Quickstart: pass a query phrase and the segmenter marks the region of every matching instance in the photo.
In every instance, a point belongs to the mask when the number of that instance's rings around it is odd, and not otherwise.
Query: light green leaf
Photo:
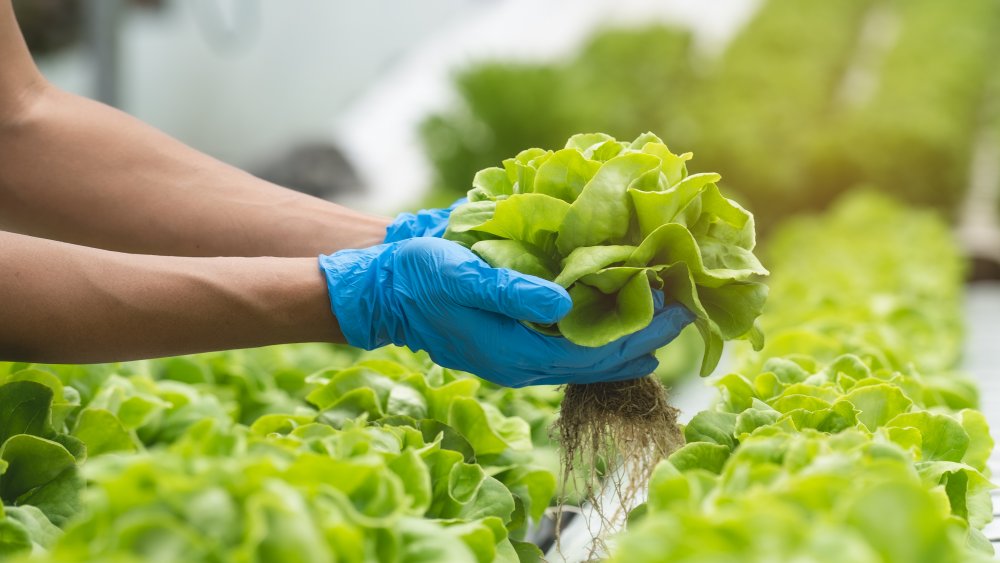
[[[644,153],[653,155],[657,157],[661,160],[661,170],[666,177],[670,186],[674,185],[687,175],[687,171],[685,161],[692,159],[692,153],[685,153],[680,155],[676,155],[671,152],[666,145],[661,142],[651,141],[642,145],[641,150]]]
[[[756,429],[770,425],[775,423],[781,415],[776,410],[763,410],[755,408],[748,408],[740,412],[736,419],[736,423],[733,432],[737,440],[742,440],[753,433]]]
[[[641,134],[629,144],[629,148],[633,150],[642,150],[645,145],[649,143],[656,144],[664,144],[661,138],[655,134],[649,131]]]
[[[565,148],[574,149],[582,153],[593,147],[600,145],[609,140],[614,140],[612,136],[602,133],[590,133],[588,134],[577,134],[570,137],[567,141]]]
[[[653,303],[649,283],[645,275],[640,273],[631,278],[616,295],[607,295],[596,289],[581,283],[575,284],[569,291],[574,307],[558,324],[563,335],[570,341],[583,346],[602,346],[648,326],[653,314]]]
[[[702,213],[696,224],[690,226],[692,234],[700,241],[703,237],[709,237],[724,243],[738,246],[751,251],[755,246],[755,228],[753,216],[734,201],[724,197],[715,184],[707,184],[701,197]]]
[[[728,340],[742,337],[753,331],[755,319],[761,314],[768,294],[768,287],[762,283],[752,282],[739,282],[730,284],[722,288],[718,288],[703,286],[698,288],[698,297],[709,318],[718,328],[723,339]]]
[[[612,139],[598,145],[589,149],[583,153],[585,157],[601,162],[606,162],[622,154],[627,148],[626,144]]]
[[[696,414],[684,429],[684,435],[687,443],[700,442],[708,442],[726,446],[730,449],[734,449],[738,443],[734,436],[738,417],[736,414],[723,412],[706,410]]]
[[[560,252],[565,256],[578,247],[606,244],[621,244],[628,231],[632,206],[627,194],[627,186],[640,175],[659,166],[660,162],[657,158],[648,155],[633,153],[613,158],[604,164],[585,187],[566,215],[556,243]]]
[[[562,260],[562,270],[555,279],[555,283],[567,288],[584,276],[614,265],[625,262],[637,247],[624,245],[608,245],[606,246],[582,247],[574,249],[571,253]]]
[[[908,411],[912,405],[912,401],[896,386],[885,384],[855,388],[844,396],[844,400],[850,402],[858,412],[858,419],[868,430],[872,431],[884,425],[897,416]]]
[[[586,159],[578,149],[564,149],[555,152],[552,157],[539,166],[534,180],[534,193],[548,195],[570,203],[574,202],[587,184],[601,167],[599,162]]]
[[[62,429],[67,416],[79,407],[80,401],[79,393],[73,387],[65,387],[60,379],[54,373],[35,368],[24,368],[16,371],[0,379],[0,385],[18,381],[33,381],[49,387],[53,393],[51,409],[51,424],[54,429]]]
[[[475,243],[471,249],[493,267],[510,269],[551,281],[556,278],[557,267],[552,261],[541,249],[526,241],[497,239],[499,240],[486,240]]]
[[[50,417],[50,410],[53,398],[53,390],[46,385],[34,381],[27,380],[12,382],[0,385],[0,445],[4,444],[10,437],[20,434],[28,434],[36,436],[49,436],[52,432]]]
[[[996,487],[978,471],[962,463],[935,461],[918,464],[917,468],[923,480],[932,486],[943,485],[953,513],[965,520],[974,528],[982,528],[993,520],[993,509],[990,491]]]
[[[469,194],[469,198],[470,202],[475,202],[487,200],[495,200],[500,197],[509,196],[513,194],[513,186],[504,169],[496,167],[491,167],[479,171],[475,176],[472,183],[473,187]]]
[[[30,551],[33,547],[48,548],[62,535],[60,529],[50,522],[43,512],[34,506],[8,506],[0,510],[0,555],[11,555],[20,551]]]
[[[53,523],[60,524],[77,508],[76,500],[77,490],[83,486],[76,478],[76,458],[60,444],[33,435],[19,434],[8,439],[0,448],[0,458],[7,462],[8,467],[0,479],[0,496],[6,504],[31,504],[39,507]],[[45,487],[58,489],[59,495],[46,494]],[[61,509],[67,504],[71,505],[69,510]]]
[[[451,238],[450,234],[457,233],[462,233],[472,230],[490,220],[494,215],[497,205],[496,201],[488,200],[483,201],[471,201],[461,205],[451,212],[447,229],[448,233],[444,238]]]
[[[925,461],[945,461],[960,462],[967,452],[970,442],[969,437],[958,421],[946,415],[923,411],[900,414],[889,421],[886,426],[890,428],[916,428],[921,434],[921,459]]]
[[[989,459],[994,447],[994,442],[991,436],[989,427],[985,415],[978,411],[964,408],[959,414],[961,424],[970,439],[969,445],[961,461],[980,471],[985,471]]]
[[[627,190],[635,209],[641,236],[645,238],[663,224],[678,223],[685,226],[697,220],[701,213],[701,201],[700,196],[706,185],[719,180],[719,174],[694,174],[685,178],[663,191],[638,190],[634,188]]]
[[[695,469],[702,469],[717,474],[721,472],[730,454],[731,450],[728,446],[706,442],[693,442],[682,447],[669,456],[668,461],[678,470],[683,472]]]
[[[460,432],[472,446],[477,455],[499,454],[509,448],[522,449],[530,448],[530,428],[524,420],[513,418],[505,418],[490,406],[470,398],[459,397],[452,401],[448,417],[448,424]]]
[[[137,449],[132,437],[117,418],[107,410],[87,408],[82,411],[77,419],[76,426],[73,432],[73,436],[83,441],[86,446],[88,455],[92,457],[109,452],[132,452]]]
[[[556,198],[542,194],[527,193],[515,195],[496,203],[494,214],[487,220],[471,228],[479,232],[486,233],[499,238],[515,240],[529,243],[548,253],[552,247],[554,238],[570,208],[570,204]]]

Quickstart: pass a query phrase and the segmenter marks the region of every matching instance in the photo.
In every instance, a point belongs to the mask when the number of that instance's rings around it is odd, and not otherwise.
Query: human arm
[[[649,328],[600,348],[583,348],[558,337],[542,335],[520,321],[554,323],[572,306],[568,294],[555,284],[509,270],[492,268],[462,246],[437,238],[419,238],[357,250],[346,250],[321,257],[318,267],[315,258],[167,257],[119,253],[0,231],[0,312],[0,359],[54,363],[81,363],[117,361],[294,342],[345,342],[370,350],[390,343],[426,351],[440,365],[468,371],[502,385],[515,386],[634,378],[650,373],[657,365],[651,353],[673,339],[692,317],[681,307],[659,308]]]
[[[186,256],[269,256],[310,257],[337,249],[366,247],[382,241],[389,218],[366,215],[326,201],[273,185],[192,149],[132,117],[104,105],[59,90],[45,81],[32,61],[16,23],[10,0],[0,0],[0,123],[0,229],[122,252]]]
[[[0,327],[0,359],[56,363],[81,363],[117,361],[293,342],[340,342],[344,341],[330,309],[325,282],[317,267],[315,258],[204,258],[147,256],[107,251],[0,231]]]

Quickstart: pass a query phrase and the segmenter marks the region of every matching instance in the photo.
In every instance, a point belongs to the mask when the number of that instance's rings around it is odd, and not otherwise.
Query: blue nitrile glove
[[[629,379],[649,375],[658,365],[652,353],[672,340],[694,317],[682,306],[662,307],[662,294],[650,327],[599,348],[580,347],[561,337],[544,335],[519,322],[553,323],[565,316],[573,304],[567,292],[556,284],[507,269],[493,268],[458,243],[437,238],[423,237],[356,250],[345,250],[318,258],[327,282],[332,308],[348,344],[369,350],[391,343],[415,350],[426,350],[435,362],[445,367],[467,371],[503,386],[518,387],[528,385],[577,383]]]
[[[400,213],[386,229],[385,243],[389,243],[417,237],[442,237],[445,231],[451,212],[460,205],[467,202],[467,198],[461,198],[446,209],[429,209],[421,210],[416,213]]]

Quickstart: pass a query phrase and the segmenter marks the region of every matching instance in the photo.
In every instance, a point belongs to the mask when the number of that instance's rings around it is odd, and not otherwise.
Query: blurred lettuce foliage
[[[782,217],[804,210],[820,209],[857,184],[876,185],[914,203],[934,205],[949,214],[967,187],[972,153],[987,98],[987,83],[1000,52],[1000,4],[992,0],[965,0],[948,4],[927,0],[768,0],[718,57],[697,50],[690,31],[662,26],[600,32],[572,59],[554,64],[516,64],[494,61],[464,69],[455,78],[461,106],[426,119],[421,130],[435,173],[432,203],[447,203],[467,190],[476,171],[494,165],[527,145],[556,149],[562,140],[577,131],[600,130],[627,139],[651,129],[677,149],[695,151],[703,168],[721,172],[726,189],[741,194],[765,230]]]
[[[536,454],[532,442],[552,410],[543,394],[506,395],[471,376],[432,365],[425,355],[394,348],[368,353],[329,345],[290,345],[116,364],[82,366],[0,363],[0,558],[32,555],[28,560],[295,561],[447,560],[473,562],[535,560],[541,552],[525,540],[529,525],[541,518],[557,489],[551,453]]]

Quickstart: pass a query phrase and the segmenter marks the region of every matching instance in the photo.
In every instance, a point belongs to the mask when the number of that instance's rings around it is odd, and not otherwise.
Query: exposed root
[[[563,479],[562,499],[572,492],[579,494],[582,502],[589,503],[600,520],[596,532],[591,528],[594,541],[591,556],[605,548],[604,540],[607,533],[621,528],[629,511],[644,500],[650,478],[656,464],[683,444],[684,439],[677,425],[678,410],[669,405],[666,389],[654,375],[626,381],[589,384],[573,384],[566,386],[559,417],[553,426],[553,435],[560,442]],[[556,531],[560,530],[561,516],[557,515]]]

